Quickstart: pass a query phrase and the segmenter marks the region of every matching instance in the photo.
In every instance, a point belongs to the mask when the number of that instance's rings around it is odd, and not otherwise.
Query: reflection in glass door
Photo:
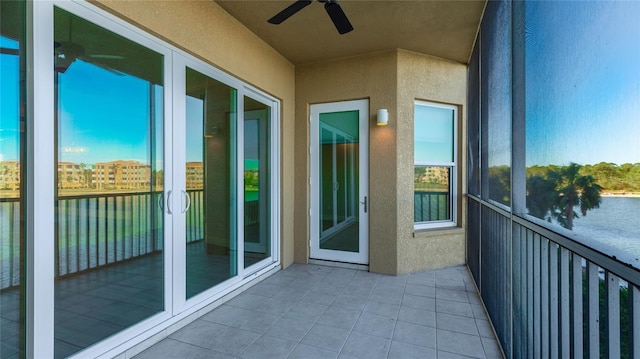
[[[184,140],[186,147],[186,195],[188,202],[186,210],[186,297],[189,298],[237,275],[236,192],[237,184],[236,127],[236,102],[237,90],[188,67],[186,71],[186,136]]]
[[[25,273],[24,269],[25,247],[25,214],[24,162],[25,135],[21,128],[25,128],[25,74],[25,23],[26,17],[25,6],[26,2],[8,1],[0,1],[0,8],[0,224],[0,357],[23,357],[25,352]]]
[[[164,246],[163,191],[164,185],[163,134],[164,118],[163,55],[149,49],[59,8],[54,9],[56,163],[55,232],[55,299],[55,357],[66,357],[157,313],[164,310]]]
[[[358,223],[358,214],[354,210],[356,198],[359,188],[356,173],[358,162],[357,156],[358,144],[357,138],[331,125],[331,115],[322,113],[320,120],[320,177],[320,226],[321,230],[320,237],[320,248],[355,252],[359,252]],[[357,113],[353,113],[354,118],[357,119]],[[338,232],[344,233],[338,236]]]
[[[262,260],[271,256],[271,218],[269,209],[270,205],[270,169],[269,134],[271,107],[263,103],[245,96],[244,101],[244,267],[246,268]]]
[[[368,188],[367,184],[368,144],[368,101],[363,100],[314,105],[311,106],[311,239],[311,258],[364,264],[368,263]]]

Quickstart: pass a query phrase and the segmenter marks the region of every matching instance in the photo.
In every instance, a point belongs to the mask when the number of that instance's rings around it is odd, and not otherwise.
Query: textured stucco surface
[[[413,234],[413,189],[414,129],[413,114],[414,100],[423,100],[459,106],[458,107],[458,224],[462,229],[466,227],[463,215],[463,193],[466,163],[464,157],[466,153],[464,140],[466,124],[466,65],[421,54],[405,51],[398,51],[398,116],[397,134],[398,138],[397,159],[397,207],[398,219],[397,223],[398,243],[398,274],[407,273],[427,269],[465,263],[465,237],[464,230],[454,228],[449,230],[429,231]]]
[[[327,62],[297,66],[296,71],[296,118],[295,261],[305,263],[309,257],[309,154],[309,104],[365,98],[370,98],[370,252],[369,265],[372,272],[391,274],[401,274],[431,268],[465,263],[465,237],[462,199],[459,200],[458,222],[460,227],[443,230],[414,233],[413,220],[413,107],[415,99],[451,104],[459,107],[459,143],[463,144],[466,103],[466,65],[455,62],[402,50],[389,51]],[[375,114],[379,108],[387,108],[389,112],[389,125],[385,127],[375,127]],[[464,177],[463,156],[465,152],[462,148],[459,152],[459,180]],[[459,188],[465,188],[460,181]]]
[[[299,66],[296,69],[296,181],[295,198],[296,203],[295,224],[295,261],[304,263],[308,261],[309,255],[309,110],[310,104],[360,99],[369,99],[370,130],[369,135],[370,159],[369,163],[370,221],[369,231],[370,239],[370,268],[372,272],[395,274],[397,265],[396,226],[396,215],[395,206],[388,206],[395,202],[396,180],[394,167],[396,142],[394,118],[397,88],[397,54],[395,50],[339,60]],[[378,108],[388,108],[390,115],[390,124],[386,127],[375,126],[376,114]]]
[[[187,1],[140,0],[136,1],[106,0],[94,1],[92,3],[152,34],[194,55],[220,69],[264,91],[281,100],[281,205],[282,211],[280,253],[283,266],[287,266],[293,262],[293,193],[288,189],[293,188],[294,158],[294,110],[295,70],[293,65],[212,1],[193,0]]]

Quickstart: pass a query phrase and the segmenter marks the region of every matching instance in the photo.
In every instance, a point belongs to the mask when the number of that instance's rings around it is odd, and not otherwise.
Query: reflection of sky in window
[[[80,163],[92,163],[119,160],[133,160],[148,164],[150,155],[150,85],[147,81],[131,76],[114,73],[77,59],[65,73],[59,75],[59,131],[58,144],[60,151],[59,160]]]
[[[511,38],[510,23],[511,3],[506,1],[491,2],[486,6],[491,15],[483,21],[482,36],[481,66],[484,68],[482,72],[482,110],[488,120],[487,129],[488,133],[487,140],[483,145],[487,147],[488,155],[488,167],[510,165],[511,161],[511,71]]]
[[[415,139],[414,146],[414,157],[417,164],[429,162],[453,162],[453,111],[449,109],[427,106],[416,105],[414,108],[414,133]]]
[[[19,159],[19,100],[19,59],[17,55],[9,54],[2,54],[0,57],[0,124],[0,160],[14,161]],[[10,49],[19,49],[19,42],[0,36],[0,47]]]
[[[568,2],[548,1],[526,3],[527,29],[526,33],[527,153],[527,165],[566,164],[573,162],[584,164],[592,164],[604,161],[620,164],[640,162],[640,1]]]

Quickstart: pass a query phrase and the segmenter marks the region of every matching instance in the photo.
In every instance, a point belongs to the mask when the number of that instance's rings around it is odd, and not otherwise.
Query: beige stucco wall
[[[214,2],[209,0],[176,1],[150,0],[127,1],[115,0],[93,0],[94,4],[178,47],[208,62],[218,68],[282,100],[281,115],[281,205],[282,210],[281,233],[281,261],[284,268],[293,262],[293,193],[286,189],[293,188],[294,158],[294,112],[295,70],[293,65],[227,13]]]
[[[413,233],[413,105],[415,99],[446,103],[459,106],[459,134],[462,139],[466,106],[466,66],[458,63],[401,50],[395,50],[333,61],[300,66],[296,67],[296,124],[295,231],[295,261],[305,263],[309,257],[309,104],[366,98],[370,99],[370,189],[370,250],[369,267],[372,272],[391,274],[399,274],[465,262],[465,236],[464,227],[437,231]],[[375,114],[379,108],[387,108],[389,112],[389,125],[385,127],[375,127]],[[459,208],[459,224],[464,225],[461,202]],[[466,151],[460,150],[460,164],[464,163],[462,157]],[[460,165],[459,179],[464,177],[462,170],[464,166]]]
[[[465,263],[465,235],[466,219],[463,215],[462,189],[467,188],[462,181],[465,177],[466,133],[466,65],[421,54],[405,51],[398,51],[398,100],[397,133],[398,138],[397,159],[397,207],[398,219],[397,223],[398,245],[398,274]],[[413,231],[413,183],[414,133],[413,108],[415,99],[448,104],[458,106],[458,223],[461,228],[417,232]]]
[[[370,113],[370,183],[370,270],[374,272],[395,274],[397,265],[396,226],[396,210],[388,203],[395,203],[396,187],[395,170],[389,170],[389,165],[395,162],[396,145],[395,124],[393,119],[388,127],[375,127],[376,110],[380,108],[387,108],[390,114],[395,113],[397,86],[397,51],[389,51],[333,61],[299,66],[296,69],[296,156],[295,199],[296,203],[295,222],[295,261],[303,263],[307,262],[309,253],[309,104],[359,99],[369,99]]]

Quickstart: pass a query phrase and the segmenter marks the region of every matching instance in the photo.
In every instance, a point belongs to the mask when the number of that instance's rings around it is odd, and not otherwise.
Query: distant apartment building
[[[57,162],[58,184],[58,189],[72,189],[87,188],[89,175],[85,164],[78,164],[70,162]]]
[[[134,189],[149,188],[151,179],[151,170],[150,166],[136,161],[130,161],[118,160],[116,161],[96,163],[93,168],[91,180],[92,186],[97,189]]]
[[[16,190],[20,188],[20,161],[0,161],[0,189],[11,190]]]
[[[449,183],[450,171],[450,167],[432,166],[416,166],[417,171],[414,175],[414,179],[415,183],[428,183],[432,184],[445,185],[448,187]]]
[[[202,189],[204,181],[204,173],[203,162],[186,162],[186,189]]]

